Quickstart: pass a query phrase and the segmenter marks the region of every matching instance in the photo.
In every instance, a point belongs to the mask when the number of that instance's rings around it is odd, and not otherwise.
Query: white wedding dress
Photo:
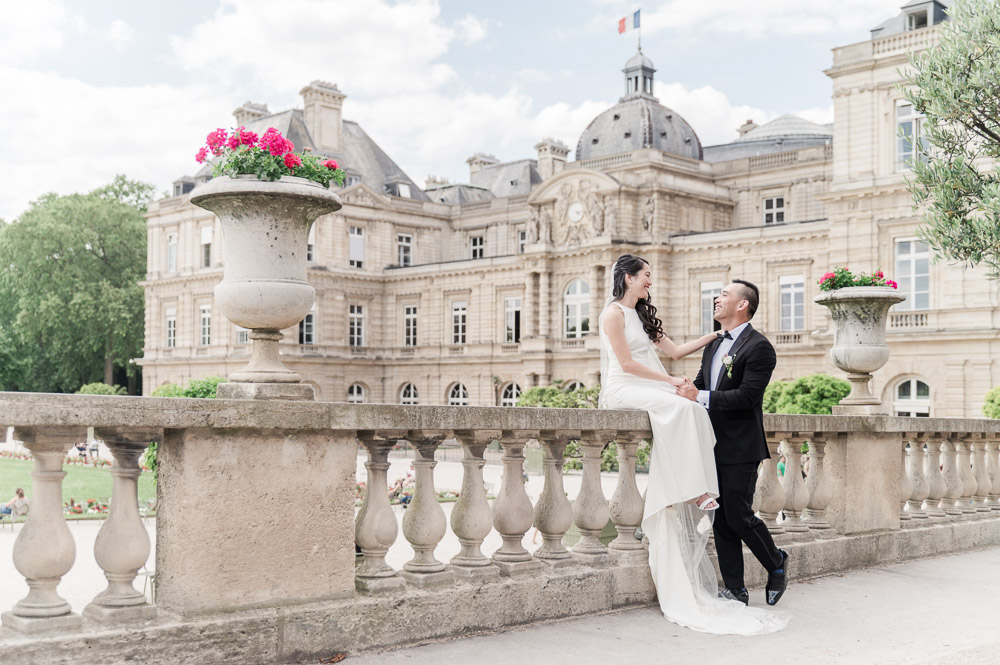
[[[601,408],[642,409],[648,411],[653,434],[649,476],[641,527],[649,540],[649,563],[661,610],[666,618],[680,625],[705,633],[749,635],[775,632],[785,627],[791,617],[786,613],[745,606],[740,602],[719,598],[716,572],[706,550],[713,515],[685,502],[706,493],[714,497],[719,495],[714,455],[715,435],[706,410],[698,403],[676,395],[675,388],[669,383],[641,378],[623,371],[603,330],[603,313],[601,319],[602,370]],[[648,337],[635,310],[614,302],[608,307],[619,307],[625,314],[625,337],[633,359],[651,369],[664,371],[655,346]]]

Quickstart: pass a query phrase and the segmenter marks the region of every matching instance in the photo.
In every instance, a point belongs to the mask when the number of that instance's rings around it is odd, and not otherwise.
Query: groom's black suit
[[[709,391],[709,414],[716,436],[715,454],[720,493],[719,506],[714,524],[715,543],[724,584],[728,589],[744,588],[742,542],[746,544],[763,566],[771,573],[782,564],[782,558],[765,524],[755,516],[751,507],[757,478],[757,469],[760,461],[769,457],[763,426],[762,398],[776,364],[775,350],[766,338],[748,324],[735,340],[728,354],[733,357],[731,378],[723,365],[716,386],[709,387],[712,363],[722,340],[716,340],[705,347],[701,367],[694,381],[695,388]]]

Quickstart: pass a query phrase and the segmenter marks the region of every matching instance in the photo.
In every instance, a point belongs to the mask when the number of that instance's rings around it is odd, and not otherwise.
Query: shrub
[[[983,413],[987,418],[1000,419],[1000,386],[991,389],[986,395],[982,410]]]
[[[828,415],[832,413],[832,406],[837,404],[851,392],[850,384],[845,380],[822,374],[813,374],[795,380],[785,387],[775,406],[775,413],[796,414],[823,414]]]
[[[768,413],[775,413],[779,402],[791,383],[779,380],[770,383],[766,389],[763,398],[763,412]]]
[[[127,394],[126,388],[119,385],[111,386],[105,383],[99,382],[94,383],[89,383],[82,386],[76,391],[76,394],[95,395],[123,395]]]

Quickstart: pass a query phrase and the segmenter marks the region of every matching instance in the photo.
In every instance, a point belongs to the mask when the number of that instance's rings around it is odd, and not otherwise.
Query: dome
[[[646,148],[653,148],[664,152],[698,160],[702,158],[702,145],[692,127],[678,114],[661,104],[653,97],[646,95],[635,95],[630,98],[623,98],[618,104],[597,116],[582,133],[576,149],[576,160],[582,160]]]
[[[778,139],[809,139],[832,138],[833,130],[826,126],[818,124],[790,114],[786,114],[751,130],[736,140],[736,144],[755,141],[772,141]]]
[[[640,68],[644,67],[648,69],[655,70],[654,66],[651,60],[640,51],[639,51],[631,57],[627,62],[625,66],[625,70],[629,70],[635,68]]]

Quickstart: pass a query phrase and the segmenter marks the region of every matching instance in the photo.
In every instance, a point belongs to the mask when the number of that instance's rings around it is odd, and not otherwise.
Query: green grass
[[[85,503],[87,499],[109,499],[112,494],[112,478],[109,467],[89,467],[73,465],[63,465],[67,475],[63,481],[63,504],[68,503],[71,498],[78,503]],[[15,488],[20,487],[24,489],[28,499],[32,499],[32,479],[30,474],[35,462],[0,458],[0,503],[5,503],[13,497]],[[155,483],[151,472],[143,472],[138,479],[138,494],[140,503],[155,499]],[[93,516],[80,515],[71,517],[80,518]]]

